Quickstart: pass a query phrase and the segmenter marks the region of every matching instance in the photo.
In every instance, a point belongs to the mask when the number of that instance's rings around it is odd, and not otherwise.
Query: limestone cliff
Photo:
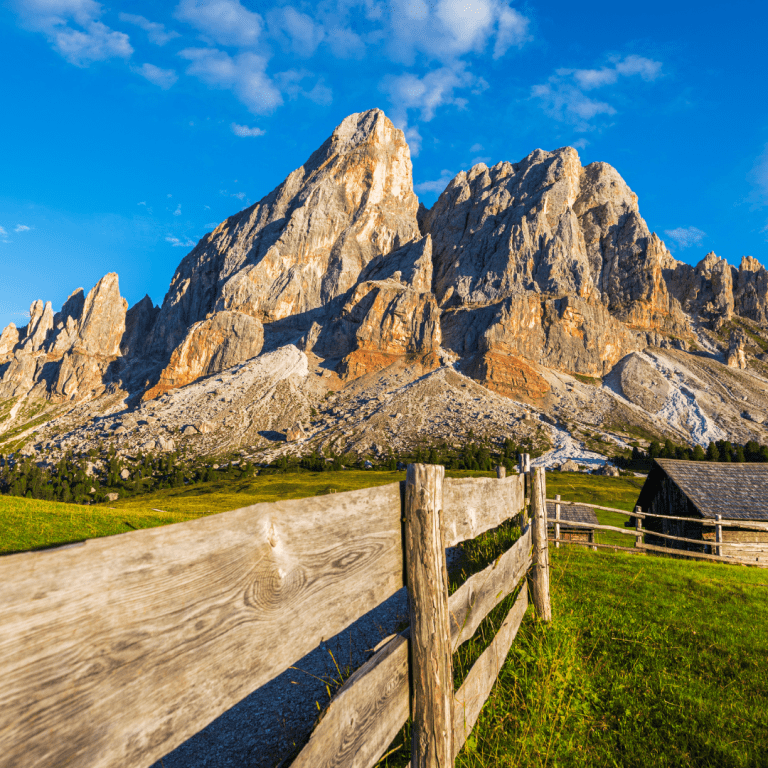
[[[362,268],[378,255],[384,254],[419,236],[416,218],[418,202],[413,192],[410,151],[402,133],[377,109],[347,117],[320,148],[271,193],[251,207],[230,218],[205,237],[182,262],[174,276],[153,333],[152,350],[159,355],[169,355],[182,340],[193,323],[203,320],[210,312],[233,311],[247,314],[265,323],[321,307],[353,286]]]

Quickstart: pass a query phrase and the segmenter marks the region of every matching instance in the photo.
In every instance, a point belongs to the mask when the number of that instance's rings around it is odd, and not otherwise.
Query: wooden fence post
[[[501,465],[497,465],[495,469],[496,473],[498,479],[502,479],[506,478],[506,469],[505,467]]]
[[[410,619],[410,648],[412,736],[411,768],[448,768],[453,766],[453,685],[452,652],[448,610],[447,568],[441,522],[444,466],[409,464],[407,468],[405,499],[405,531],[404,540]]]
[[[532,474],[531,510],[532,522],[533,559],[532,572],[532,586],[533,600],[537,614],[545,622],[550,622],[552,617],[549,590],[549,558],[547,534],[546,489],[545,468],[537,467]]]
[[[560,528],[561,508],[561,504],[555,504],[555,518],[556,520],[554,530],[555,534],[554,538],[556,539],[555,545],[556,549],[560,547]],[[561,497],[559,494],[555,496],[556,501],[560,501]]]
[[[638,516],[635,519],[636,536],[635,537],[635,548],[641,548],[643,543],[643,535],[642,518]],[[641,513],[642,511],[641,506],[635,506],[635,513]]]
[[[716,550],[717,556],[722,556],[722,548],[721,544],[723,539],[722,536],[722,523],[721,525],[722,516],[717,513],[716,518],[717,524],[715,528],[716,540],[717,545]]]

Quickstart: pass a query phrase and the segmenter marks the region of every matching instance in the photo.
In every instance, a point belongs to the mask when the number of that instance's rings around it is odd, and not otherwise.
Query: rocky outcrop
[[[731,320],[734,313],[734,298],[732,269],[725,260],[718,257],[711,251],[695,267],[679,263],[668,274],[667,281],[673,294],[680,302],[685,311],[719,329],[723,324]]]
[[[172,353],[170,362],[162,372],[158,383],[146,392],[143,399],[149,400],[169,390],[186,385],[201,377],[222,371],[258,355],[262,349],[264,337],[263,326],[258,320],[241,312],[217,312],[205,320],[195,324],[190,328],[185,339]]]
[[[120,352],[123,357],[131,359],[141,355],[145,351],[147,340],[150,336],[159,312],[159,307],[155,307],[149,296],[146,296],[127,312],[125,320],[125,331],[120,341]]]
[[[0,335],[0,362],[3,362],[11,353],[19,342],[20,334],[14,323],[12,323],[4,329]]]
[[[117,274],[111,273],[100,280],[85,297],[81,288],[72,294],[63,305],[62,310],[54,315],[51,304],[35,301],[30,308],[30,322],[26,327],[17,331],[9,326],[3,333],[6,346],[17,339],[5,356],[12,355],[0,381],[0,399],[25,395],[68,399],[93,396],[105,390],[107,370],[120,354],[120,342],[124,334],[127,303],[120,295]]]
[[[435,297],[430,290],[432,276],[431,241],[428,236],[405,246],[388,255],[372,260],[360,275],[359,282],[346,296],[340,312],[327,321],[328,331],[320,336],[316,349],[320,354],[330,357],[343,357],[338,369],[344,379],[352,379],[387,366],[396,358],[406,356],[433,356],[435,364],[441,341],[440,314]]]
[[[423,217],[422,229],[433,236],[436,292],[441,308],[492,304],[523,292],[566,295],[603,303],[616,318],[639,328],[681,333],[689,331],[685,317],[666,287],[662,272],[676,263],[658,238],[649,231],[638,210],[637,199],[614,168],[602,162],[582,167],[575,149],[566,147],[553,152],[535,151],[518,163],[503,162],[489,168],[482,163],[453,179],[430,212]]]
[[[745,331],[741,328],[737,326],[731,333],[729,342],[729,346],[726,358],[726,363],[729,367],[733,367],[743,369],[747,368],[746,349],[749,339]]]
[[[379,254],[385,254],[420,236],[416,219],[418,202],[413,192],[410,153],[402,131],[395,128],[379,109],[348,116],[321,147],[270,194],[251,207],[225,221],[201,241],[179,266],[164,302],[153,335],[153,350],[167,355],[183,340],[189,326],[205,318],[209,312],[238,311],[268,322],[322,307],[354,285],[362,268]]]
[[[745,255],[742,259],[736,282],[734,301],[738,315],[751,319],[764,325],[768,322],[768,271],[756,259]]]

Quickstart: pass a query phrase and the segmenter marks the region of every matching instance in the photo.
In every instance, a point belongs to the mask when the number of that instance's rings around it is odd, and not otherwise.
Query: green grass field
[[[768,576],[762,569],[564,547],[552,553],[551,590],[553,621],[549,626],[539,622],[530,608],[475,728],[455,763],[462,768],[598,766],[636,768],[748,768],[768,765]],[[511,596],[493,611],[470,640],[453,656],[456,687],[494,636],[512,602]],[[410,759],[410,727],[406,725],[391,746],[392,753],[379,763],[380,768],[402,768]],[[494,554],[493,547],[474,546],[484,561]]]

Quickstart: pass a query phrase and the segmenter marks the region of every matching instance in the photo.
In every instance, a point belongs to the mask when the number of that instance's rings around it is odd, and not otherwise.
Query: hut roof
[[[561,525],[565,524],[569,521],[598,525],[598,520],[594,511],[591,507],[585,505],[577,504],[572,505],[568,504],[561,504]],[[555,518],[555,503],[547,501],[547,518]],[[555,524],[550,523],[550,527]]]
[[[657,459],[656,464],[683,492],[703,517],[714,519],[718,513],[725,519],[768,520],[768,463],[722,463],[661,459]],[[644,508],[649,507],[650,496],[661,479],[659,473],[652,470],[642,489],[638,503]]]

